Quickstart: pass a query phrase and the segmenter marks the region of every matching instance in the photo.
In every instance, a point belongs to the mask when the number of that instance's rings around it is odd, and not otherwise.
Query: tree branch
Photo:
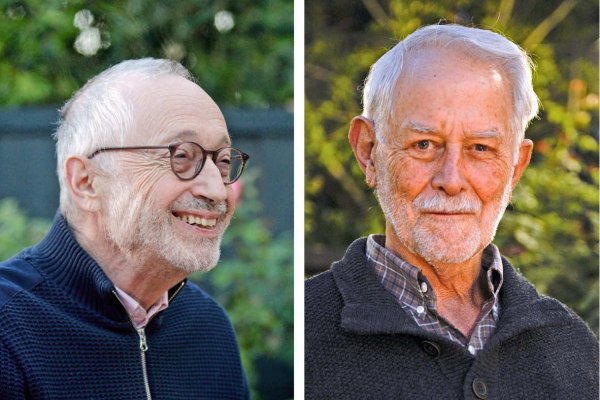
[[[514,6],[515,0],[502,0],[499,7],[498,19],[497,21],[500,28],[504,29],[507,25],[512,13]]]
[[[391,21],[383,7],[379,3],[377,0],[362,0],[363,4],[369,13],[377,23],[386,28],[389,28],[391,25]]]
[[[541,43],[542,43],[546,36],[562,21],[566,18],[578,2],[578,0],[565,0],[543,21],[530,33],[523,43],[523,47],[531,51]]]

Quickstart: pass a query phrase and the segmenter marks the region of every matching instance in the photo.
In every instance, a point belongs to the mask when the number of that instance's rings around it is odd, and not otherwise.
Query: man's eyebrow
[[[199,133],[189,130],[185,130],[187,131],[178,132],[166,137],[165,140],[167,143],[171,143],[174,141],[195,141]],[[229,135],[225,135],[218,143],[218,145],[224,147],[231,146],[231,141]],[[199,144],[203,146],[200,142]]]
[[[437,130],[419,122],[415,121],[406,121],[404,122],[403,122],[400,128],[403,130],[407,130],[416,132],[421,133],[437,133]]]
[[[415,121],[406,121],[401,125],[401,129],[421,133],[437,134],[438,130],[430,127],[422,123]],[[493,127],[489,129],[479,130],[469,132],[468,136],[478,138],[499,138],[503,136],[500,130],[494,127]]]
[[[228,135],[224,137],[218,142],[220,146],[221,147],[228,147],[232,145],[231,140],[229,136],[230,135]]]
[[[502,135],[500,131],[496,128],[491,128],[491,129],[476,131],[470,132],[469,136],[475,137],[478,138],[501,138]]]
[[[162,140],[166,143],[172,143],[176,141],[186,141],[192,139],[196,137],[196,135],[193,131],[185,130],[187,131],[182,131],[173,133],[164,137]]]

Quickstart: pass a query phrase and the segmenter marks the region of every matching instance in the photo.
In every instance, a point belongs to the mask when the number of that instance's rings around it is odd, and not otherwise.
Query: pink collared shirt
[[[146,311],[139,303],[139,302],[122,290],[115,286],[117,295],[129,315],[132,322],[136,330],[144,328],[152,317],[168,307],[168,292],[165,292],[161,298]]]

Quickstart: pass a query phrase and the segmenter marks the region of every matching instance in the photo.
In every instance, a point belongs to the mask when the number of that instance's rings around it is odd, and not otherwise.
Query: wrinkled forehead
[[[405,60],[402,72],[395,83],[394,90],[394,99],[389,122],[393,125],[400,123],[398,119],[403,115],[402,110],[414,104],[421,104],[425,107],[437,106],[448,111],[463,110],[465,116],[474,115],[476,109],[485,110],[481,101],[490,96],[494,96],[496,102],[493,110],[487,110],[492,114],[503,114],[503,120],[508,124],[512,103],[512,99],[509,82],[500,68],[488,60],[482,60],[462,49],[430,48],[425,48],[418,50],[413,50]],[[460,99],[460,94],[474,100],[469,110]]]
[[[151,80],[145,79],[133,82],[127,90],[131,97],[133,109],[133,127],[126,140],[130,144],[165,144],[177,141],[194,141],[209,149],[230,144],[230,140],[225,120],[221,111],[217,105],[205,91],[194,83],[180,76],[169,75],[157,77]]]
[[[502,86],[509,87],[509,81],[505,75],[502,66],[490,59],[485,57],[463,44],[457,44],[453,47],[437,47],[432,45],[421,48],[413,48],[407,51],[403,60],[402,71],[395,83],[395,89],[398,90],[402,83],[418,80],[430,81],[432,85],[439,85],[441,76],[446,79],[440,82],[448,85],[454,84],[456,79],[462,79],[474,70],[478,74],[486,74],[491,83],[498,87]]]

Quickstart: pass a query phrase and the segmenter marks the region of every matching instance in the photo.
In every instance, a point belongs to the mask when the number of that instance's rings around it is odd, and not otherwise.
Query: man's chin
[[[171,245],[164,243],[161,253],[165,260],[171,264],[173,268],[177,269],[189,274],[196,272],[207,272],[215,268],[218,263],[220,256],[220,238],[206,239],[192,244],[188,243],[171,244]]]
[[[480,249],[480,237],[476,234],[468,235],[471,237],[459,236],[451,236],[450,232],[447,236],[434,236],[425,232],[417,232],[413,238],[415,244],[414,247],[415,252],[428,262],[430,265],[445,264],[454,264],[463,263],[471,259],[477,254]]]
[[[445,264],[461,264],[466,262],[472,258],[476,254],[465,253],[461,253],[464,255],[457,255],[456,251],[451,251],[444,253],[439,253],[428,251],[421,251],[421,257],[426,260],[427,263],[433,266]]]
[[[215,264],[206,264],[201,265],[193,264],[194,265],[186,264],[187,265],[181,264],[173,265],[174,268],[180,271],[185,273],[187,275],[194,273],[206,273],[212,270],[217,266],[217,262],[213,263]]]

